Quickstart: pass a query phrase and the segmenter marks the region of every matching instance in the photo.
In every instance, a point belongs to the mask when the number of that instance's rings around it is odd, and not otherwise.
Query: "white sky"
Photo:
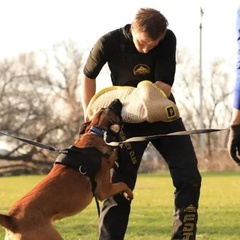
[[[239,0],[149,0],[120,0],[122,1],[107,0],[4,0],[0,1],[0,27],[1,31],[0,42],[0,59],[16,55],[25,52],[49,48],[58,41],[71,39],[78,42],[83,47],[89,50],[97,38],[109,31],[123,26],[132,21],[135,14],[140,7],[152,7],[161,11],[169,21],[169,28],[173,30],[177,36],[178,48],[188,48],[197,59],[199,58],[199,41],[200,7],[202,7],[204,14],[202,18],[202,32],[203,62],[210,61],[217,56],[234,62],[236,58],[236,29],[235,31],[236,14]]]
[[[1,31],[0,44],[0,58],[13,55],[21,52],[34,50],[42,48],[47,48],[57,41],[64,39],[72,39],[77,41],[84,46],[90,48],[97,38],[102,34],[131,22],[135,14],[140,7],[153,7],[159,9],[169,21],[169,26],[176,34],[178,41],[178,47],[184,47],[189,48],[194,54],[199,55],[199,35],[200,13],[200,5],[203,9],[204,13],[202,20],[203,25],[202,38],[203,49],[207,50],[207,57],[223,56],[228,58],[235,54],[236,39],[235,32],[235,18],[239,0],[221,0],[217,1],[213,0],[125,0],[119,1],[97,0],[12,0],[0,1],[0,27]]]

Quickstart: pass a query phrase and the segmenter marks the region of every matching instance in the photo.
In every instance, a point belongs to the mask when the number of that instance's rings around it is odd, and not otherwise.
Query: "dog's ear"
[[[79,135],[84,134],[85,133],[87,128],[90,124],[90,122],[86,122],[82,124],[79,129]]]

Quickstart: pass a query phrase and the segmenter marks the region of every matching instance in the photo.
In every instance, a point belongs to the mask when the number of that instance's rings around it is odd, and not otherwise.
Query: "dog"
[[[110,181],[111,175],[110,171],[118,157],[118,152],[116,148],[107,145],[104,139],[104,134],[108,137],[116,140],[121,127],[121,115],[122,103],[116,98],[108,107],[104,108],[97,112],[91,120],[83,125],[80,131],[80,136],[75,142],[73,146],[63,150],[56,160],[52,169],[37,185],[11,207],[7,215],[0,214],[0,225],[5,228],[5,240],[64,240],[52,224],[56,220],[79,213],[90,204],[94,196],[101,201],[109,197],[122,192],[126,198],[130,200],[133,198],[133,193],[124,182],[112,183]],[[94,160],[99,162],[92,169],[88,161],[94,164]],[[87,161],[81,161],[80,158],[86,158]],[[77,164],[78,160],[82,163]]]

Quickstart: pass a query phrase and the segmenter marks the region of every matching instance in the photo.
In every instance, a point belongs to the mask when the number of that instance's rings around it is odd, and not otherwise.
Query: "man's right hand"
[[[230,132],[227,146],[230,157],[240,166],[240,125],[235,125],[230,127]]]

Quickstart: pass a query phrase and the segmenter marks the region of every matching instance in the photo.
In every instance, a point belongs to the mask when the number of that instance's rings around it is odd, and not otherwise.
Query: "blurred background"
[[[90,0],[86,1],[68,0],[50,1],[10,0],[0,2],[0,24],[1,28],[0,49],[0,130],[9,133],[61,148],[67,147],[72,144],[78,133],[79,126],[83,123],[83,115],[80,98],[81,74],[87,56],[93,45],[98,38],[109,31],[119,28],[132,21],[138,9],[142,7],[153,7],[162,12],[169,21],[169,27],[177,36],[177,70],[173,89],[181,115],[184,120],[187,130],[203,128],[227,128],[231,117],[233,86],[234,88],[237,44],[236,33],[236,16],[238,5],[238,0],[222,1],[216,2],[212,1],[170,0],[106,1]],[[0,175],[39,174],[48,172],[56,158],[56,154],[0,135]],[[227,130],[214,133],[191,136],[199,159],[199,168],[203,171],[237,170],[237,166],[228,156],[226,147],[228,136]],[[145,153],[139,172],[154,172],[167,170],[167,166],[162,158],[150,144]],[[105,66],[98,79],[98,90],[107,86],[111,85],[108,68]]]

